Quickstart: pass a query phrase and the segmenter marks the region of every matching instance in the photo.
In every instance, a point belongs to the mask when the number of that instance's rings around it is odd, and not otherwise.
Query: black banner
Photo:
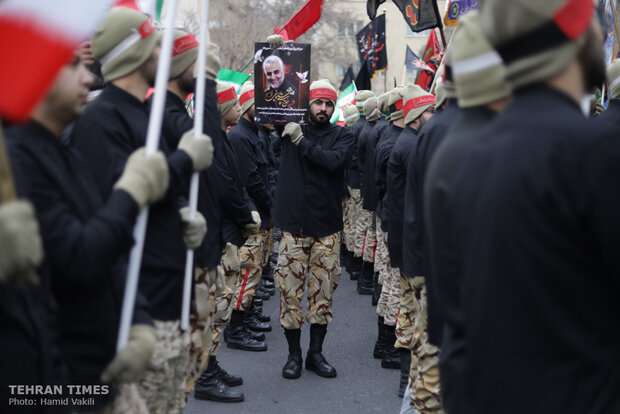
[[[387,59],[387,54],[385,40],[385,16],[383,13],[357,33],[356,37],[361,64],[367,64],[368,73],[371,79],[378,72],[387,68],[388,64]]]

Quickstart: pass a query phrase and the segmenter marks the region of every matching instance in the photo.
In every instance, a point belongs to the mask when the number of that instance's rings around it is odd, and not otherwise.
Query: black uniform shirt
[[[484,134],[465,160],[455,183],[452,201],[455,206],[454,225],[458,252],[467,343],[464,375],[466,379],[464,394],[468,396],[472,413],[620,413],[620,273],[618,262],[620,244],[620,146],[614,129],[584,117],[578,104],[562,93],[541,85],[516,92],[513,101]]]
[[[264,230],[268,228],[271,214],[272,202],[272,198],[269,189],[270,174],[268,161],[265,153],[262,147],[261,140],[258,135],[258,127],[241,116],[238,124],[229,131],[228,135],[228,139],[235,153],[237,160],[242,182],[261,217],[261,226]]]
[[[39,123],[32,121],[28,124],[13,129],[9,136],[11,158],[26,175],[20,178],[27,180],[40,227],[45,255],[45,266],[49,267],[52,289],[58,304],[58,319],[60,350],[64,361],[68,364],[70,382],[77,384],[100,384],[99,377],[116,352],[116,343],[125,283],[127,254],[133,243],[132,231],[138,212],[138,206],[130,195],[122,190],[113,191],[105,203],[100,196],[88,167],[72,148],[61,144],[60,140]],[[152,323],[144,308],[144,302],[139,295],[134,314],[134,323]],[[102,396],[95,398],[98,404],[108,400],[110,396]]]
[[[359,119],[350,127],[351,131],[355,135],[354,147],[352,155],[350,164],[347,170],[347,185],[353,189],[360,189],[360,174],[358,154],[358,149],[360,142],[360,136],[361,132],[368,123],[364,115],[360,115]]]
[[[457,412],[464,403],[462,378],[464,367],[465,329],[463,319],[464,313],[460,298],[460,275],[457,269],[457,253],[454,245],[452,216],[456,207],[450,203],[450,195],[464,159],[475,144],[476,140],[495,117],[495,112],[483,107],[476,107],[462,110],[455,124],[450,128],[443,141],[438,147],[426,174],[424,190],[425,230],[430,258],[426,278],[428,304],[428,329],[441,339],[440,365],[442,388],[442,403],[448,412]]]
[[[388,247],[390,258],[391,267],[399,269],[402,265],[402,230],[404,211],[404,201],[406,182],[408,159],[410,153],[410,149],[417,144],[417,139],[418,131],[409,127],[405,127],[397,139],[391,152],[387,167],[387,191],[386,196],[388,200],[389,209],[387,213],[388,219]]]
[[[609,102],[608,107],[605,111],[596,118],[602,121],[608,122],[617,128],[620,127],[620,99],[611,99]]]
[[[375,156],[375,172],[376,184],[378,191],[378,203],[376,211],[381,220],[381,227],[384,232],[388,231],[387,227],[388,223],[388,212],[389,208],[386,196],[387,190],[387,167],[391,152],[398,138],[403,130],[403,128],[396,126],[392,124],[384,133],[377,145]]]
[[[438,141],[444,137],[448,129],[456,119],[459,109],[455,101],[449,101],[445,109],[436,113],[424,126],[419,133],[417,146],[410,148],[412,152],[408,158],[407,177],[404,206],[406,213],[403,223],[403,272],[407,277],[426,276],[426,270],[424,260],[424,248],[422,207],[423,175],[425,167],[424,155],[430,145],[434,146]]]
[[[170,172],[170,184],[166,197],[151,207],[150,211],[140,275],[140,289],[148,299],[153,318],[160,320],[172,320],[180,318],[184,269],[186,257],[186,247],[183,241],[183,231],[179,211],[183,204],[180,197],[187,197],[189,179],[192,172],[192,160],[184,151],[171,152],[162,138],[160,148],[167,156]],[[128,157],[133,151],[145,145],[148,122],[148,115],[145,104],[127,92],[113,85],[108,85],[100,95],[87,107],[83,116],[76,122],[72,139],[76,147],[93,171],[97,188],[104,199],[109,198],[113,185],[121,175]]]
[[[282,229],[293,234],[314,237],[324,237],[335,233],[343,229],[342,208],[342,189],[344,185],[344,171],[350,160],[353,149],[354,137],[350,129],[331,124],[324,127],[302,125],[303,137],[297,147],[287,138],[282,139],[282,152],[275,200],[274,217],[275,224]]]
[[[372,128],[368,133],[366,148],[364,175],[363,181],[364,185],[363,208],[370,211],[375,211],[378,203],[378,191],[376,183],[375,169],[375,156],[376,148],[381,137],[389,125],[389,122],[382,117]]]

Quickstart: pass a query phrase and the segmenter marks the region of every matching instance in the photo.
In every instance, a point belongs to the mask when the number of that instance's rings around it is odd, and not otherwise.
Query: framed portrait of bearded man
[[[263,124],[283,125],[289,122],[303,123],[305,114],[309,106],[310,55],[311,51],[310,44],[286,43],[276,49],[270,48],[268,43],[255,43],[254,67],[255,83],[255,122]]]

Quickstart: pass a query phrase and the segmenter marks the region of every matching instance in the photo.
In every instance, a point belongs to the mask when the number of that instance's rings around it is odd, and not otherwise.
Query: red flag
[[[422,56],[422,60],[432,69],[435,71],[438,69],[442,55],[442,49],[437,37],[434,28],[429,35],[426,47]],[[428,91],[431,85],[433,77],[433,73],[428,71],[419,71],[417,81],[416,79],[416,84]]]
[[[124,7],[128,8],[142,12],[142,9],[138,3],[137,0],[117,0],[113,5],[113,7]]]
[[[79,44],[86,39],[96,27],[109,4],[107,0],[86,1],[64,0],[5,0],[0,2],[0,49],[2,56],[0,63],[0,114],[11,121],[18,122],[27,119],[35,106],[44,95],[60,68],[69,62]]]
[[[296,41],[297,37],[303,34],[319,20],[321,16],[324,0],[308,0],[285,24],[284,26],[276,27],[274,29],[274,33],[276,33],[283,27],[279,34],[283,36],[285,41],[290,40]]]

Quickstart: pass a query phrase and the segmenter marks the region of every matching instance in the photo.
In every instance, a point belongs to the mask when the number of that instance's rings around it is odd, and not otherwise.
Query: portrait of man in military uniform
[[[254,69],[255,79],[255,121],[260,123],[277,124],[283,125],[289,122],[303,123],[304,116],[309,106],[310,52],[310,44],[286,43],[276,48],[270,47],[268,43],[255,43]]]
[[[281,58],[275,55],[271,55],[266,58],[263,63],[263,72],[267,80],[267,88],[265,88],[265,101],[268,106],[274,106],[280,108],[284,108],[299,107],[299,101],[298,90],[295,85],[285,78],[284,64]]]

